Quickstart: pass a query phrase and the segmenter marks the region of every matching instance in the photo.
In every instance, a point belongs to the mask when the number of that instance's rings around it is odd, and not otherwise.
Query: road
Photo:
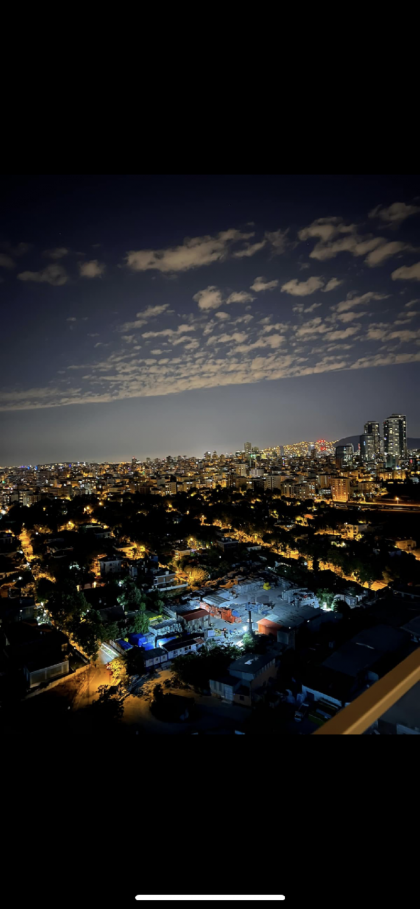
[[[134,731],[139,733],[166,734],[190,734],[194,732],[201,732],[218,734],[231,733],[242,724],[249,714],[247,708],[234,704],[225,703],[211,696],[201,696],[190,690],[168,689],[173,693],[189,698],[193,698],[200,709],[200,715],[197,720],[190,722],[169,723],[161,721],[154,717],[150,710],[150,704],[153,688],[158,682],[162,684],[172,677],[172,672],[169,668],[158,672],[155,677],[142,686],[142,697],[137,697],[133,695],[128,696],[124,702],[124,713],[122,722],[134,727]]]

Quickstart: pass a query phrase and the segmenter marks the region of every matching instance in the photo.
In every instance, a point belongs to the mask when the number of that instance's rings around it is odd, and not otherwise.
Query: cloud
[[[298,327],[295,333],[296,338],[306,339],[307,337],[311,337],[318,334],[323,334],[329,331],[331,326],[325,324],[320,317],[316,317],[306,322],[302,325]]]
[[[10,256],[6,254],[0,253],[0,267],[9,268],[15,268],[16,264],[13,258]]]
[[[318,277],[312,277],[300,283],[297,279],[293,279],[281,286],[281,291],[296,296],[306,296],[311,294],[320,289],[323,284],[323,280]]]
[[[97,260],[92,260],[85,262],[79,262],[79,268],[80,276],[90,278],[101,277],[104,273],[106,269],[105,264],[101,263]]]
[[[250,314],[245,314],[247,315],[240,316],[235,319],[231,320],[230,324],[232,325],[241,324],[247,324],[252,321],[253,321],[254,317]],[[218,315],[216,312],[215,316],[217,317]]]
[[[226,305],[238,302],[245,303],[252,301],[255,299],[252,295],[245,291],[233,292],[225,299],[224,299],[221,291],[214,285],[211,285],[206,288],[198,292],[193,296],[193,300],[198,303],[199,309],[206,311],[218,308],[219,306]]]
[[[208,236],[184,239],[183,244],[177,247],[157,250],[141,250],[128,252],[126,256],[126,265],[134,271],[156,270],[165,273],[184,271],[224,260],[231,254],[232,246],[240,241],[245,241],[253,237],[255,233],[244,233],[235,229],[220,232],[216,237]]]
[[[377,218],[388,224],[394,225],[398,225],[404,221],[408,217],[420,213],[420,207],[418,206],[401,202],[396,202],[387,207],[377,206],[369,212],[369,218]]]
[[[304,307],[303,312],[308,313],[309,313],[313,311],[317,308],[318,308],[323,304],[319,303],[313,303],[313,304],[307,307]]]
[[[393,272],[391,276],[393,280],[415,280],[420,281],[420,262],[419,262],[411,266],[403,266]]]
[[[396,340],[402,343],[408,343],[412,341],[416,341],[420,336],[420,329],[416,330],[408,329],[398,329],[397,331],[393,330],[397,322],[393,323],[373,323],[369,325],[363,340],[386,341],[391,341]]]
[[[197,302],[200,309],[204,311],[218,308],[219,306],[223,305],[222,292],[215,286],[211,285],[205,289],[197,292],[193,297],[193,300]]]
[[[169,309],[169,304],[161,304],[147,307],[145,310],[138,312],[136,320],[132,322],[125,322],[120,326],[119,331],[130,331],[134,329],[142,328],[150,319],[157,317],[165,312],[169,313],[173,311]]]
[[[43,251],[43,256],[51,259],[58,260],[64,257],[69,254],[70,250],[64,247],[60,247],[53,249]]]
[[[281,335],[275,334],[265,337],[261,337],[252,343],[246,344],[240,344],[234,349],[234,353],[247,353],[255,349],[262,348],[266,348],[277,349],[283,345],[286,339]]]
[[[75,317],[69,317],[65,320],[68,322],[76,322],[77,320],[77,318]]]
[[[289,228],[283,231],[279,229],[279,230],[272,232],[265,232],[265,238],[271,246],[272,255],[279,255],[284,253],[288,248],[294,248],[297,244],[291,242],[288,238]]]
[[[228,350],[224,357],[212,355],[212,349],[208,346],[205,356],[198,348],[200,342],[192,343],[192,349],[186,351],[184,346],[181,356],[156,358],[159,354],[141,359],[133,348],[124,353],[112,353],[90,366],[83,365],[69,366],[65,377],[57,376],[57,382],[44,387],[6,390],[0,394],[0,410],[24,410],[86,404],[97,404],[121,400],[182,393],[189,390],[246,384],[348,369],[368,368],[420,361],[420,353],[402,353],[386,351],[352,361],[349,354],[325,355],[315,350],[313,362],[309,362],[308,356],[297,356],[291,351],[280,352],[285,338],[277,335],[258,339],[251,344],[244,344]],[[67,376],[78,375],[87,385],[83,388],[70,386]],[[262,348],[261,355],[254,355],[257,347]],[[343,345],[342,350],[350,351],[351,345]]]
[[[328,292],[333,290],[339,286],[343,283],[343,280],[339,280],[335,278],[331,278],[327,283],[322,289],[323,292]]]
[[[302,242],[312,238],[319,238],[325,243],[329,241],[340,232],[351,233],[356,229],[356,225],[349,225],[345,226],[342,219],[338,217],[332,217],[328,218],[320,218],[316,220],[309,226],[300,230],[297,235]]]
[[[319,238],[318,242],[310,253],[310,257],[321,261],[330,259],[342,252],[348,252],[355,256],[362,256],[366,255],[380,245],[387,242],[383,238],[373,237],[372,235],[360,236],[357,232],[357,226],[353,224],[347,224],[339,217],[317,219],[309,226],[299,231],[298,236],[302,242],[313,238]]]
[[[405,312],[398,313],[399,319],[395,321],[394,325],[400,325],[409,323],[411,320],[420,315],[420,312],[413,310]]]
[[[337,319],[342,322],[345,323],[352,321],[357,318],[358,320],[367,314],[366,312],[349,312],[345,312],[337,316]]]
[[[195,350],[199,348],[200,344],[198,340],[194,339],[184,339],[188,341],[189,342],[185,344],[185,346],[184,350],[186,351]]]
[[[165,336],[169,338],[174,338],[177,336],[190,332],[194,332],[195,330],[193,326],[185,325],[180,325],[176,330],[170,329],[164,329],[160,331],[150,331],[141,334],[143,338],[163,337]]]
[[[413,299],[408,302],[404,304],[406,309],[418,303],[420,303],[420,298],[415,298],[417,299]]]
[[[279,280],[265,281],[264,277],[260,276],[261,277],[257,277],[251,286],[251,290],[253,290],[256,292],[260,292],[268,290],[272,290],[278,286]]]
[[[147,320],[158,316],[169,310],[169,304],[162,304],[158,305],[150,306],[141,312],[137,313],[137,317],[146,319]]]
[[[384,355],[378,354],[359,359],[348,368],[352,369],[369,368],[383,366],[396,365],[411,362],[418,362],[420,359],[420,353],[404,353],[396,354],[391,352]]]
[[[359,323],[357,325],[346,328],[348,329],[339,330],[335,330],[329,333],[327,339],[328,341],[333,340],[345,339],[355,334],[361,327]]]
[[[248,335],[244,332],[235,332],[231,334],[224,333],[218,336],[214,335],[209,338],[207,342],[208,345],[211,345],[219,343],[223,343],[223,344],[232,342],[241,343],[247,340]]]
[[[2,241],[4,242],[0,242],[0,250],[7,253],[13,257],[19,257],[25,254],[32,248],[32,244],[21,242],[15,246],[6,241]]]
[[[216,318],[222,321],[230,318],[229,314],[221,311],[215,313],[215,318]]]
[[[259,251],[266,246],[266,239],[261,241],[253,244],[249,244],[244,248],[233,253],[233,257],[238,258],[249,257],[255,254]]]
[[[411,245],[402,242],[396,241],[394,242],[386,242],[368,254],[365,260],[366,264],[370,267],[375,267],[383,264],[387,259],[404,251],[416,251]]]
[[[359,296],[355,296],[351,293],[347,294],[347,299],[331,307],[332,311],[339,313],[352,310],[352,307],[358,305],[365,305],[373,300],[378,300],[387,299],[389,295],[386,295],[375,292],[368,292]]]
[[[47,283],[53,286],[62,286],[69,280],[69,276],[63,266],[57,264],[53,264],[38,272],[25,271],[17,275],[18,279],[22,281],[31,281],[41,283]]]
[[[242,291],[240,292],[232,292],[228,297],[225,302],[228,304],[238,302],[244,303],[251,302],[256,298],[247,292]]]
[[[289,327],[290,326],[286,323],[277,323],[270,325],[266,325],[262,330],[262,334],[266,334],[273,331],[278,332],[287,331]]]

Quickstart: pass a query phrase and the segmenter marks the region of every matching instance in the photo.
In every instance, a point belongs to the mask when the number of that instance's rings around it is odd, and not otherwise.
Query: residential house
[[[229,665],[228,673],[216,679],[209,680],[210,691],[214,696],[246,706],[251,706],[252,702],[260,696],[262,690],[266,687],[269,680],[276,677],[276,653],[270,651],[264,654],[245,654]]]
[[[187,636],[183,638],[178,638],[167,642],[161,645],[168,656],[168,660],[171,660],[178,656],[186,654],[191,652],[195,652],[204,642],[204,637],[198,636]]]
[[[105,576],[118,573],[121,571],[122,563],[122,559],[116,556],[106,556],[98,559],[99,566],[100,568],[101,576]]]

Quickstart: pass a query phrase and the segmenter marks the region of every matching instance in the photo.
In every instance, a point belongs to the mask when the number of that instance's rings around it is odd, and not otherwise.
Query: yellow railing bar
[[[341,710],[331,719],[312,734],[316,735],[362,734],[380,717],[391,707],[414,685],[420,681],[420,648],[418,648],[381,679],[376,682],[350,704]]]

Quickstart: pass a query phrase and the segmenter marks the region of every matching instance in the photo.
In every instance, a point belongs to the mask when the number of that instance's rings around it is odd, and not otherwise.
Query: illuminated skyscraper
[[[252,447],[252,443],[248,442],[245,442],[244,445],[244,449],[245,453],[249,455],[251,452]]]
[[[388,419],[384,421],[383,427],[384,431],[384,451],[386,459],[393,458],[398,458],[405,457],[407,453],[406,424],[406,415],[392,414]]]
[[[364,433],[372,436],[373,440],[373,448],[376,457],[380,454],[380,429],[379,422],[369,421],[364,424]]]

